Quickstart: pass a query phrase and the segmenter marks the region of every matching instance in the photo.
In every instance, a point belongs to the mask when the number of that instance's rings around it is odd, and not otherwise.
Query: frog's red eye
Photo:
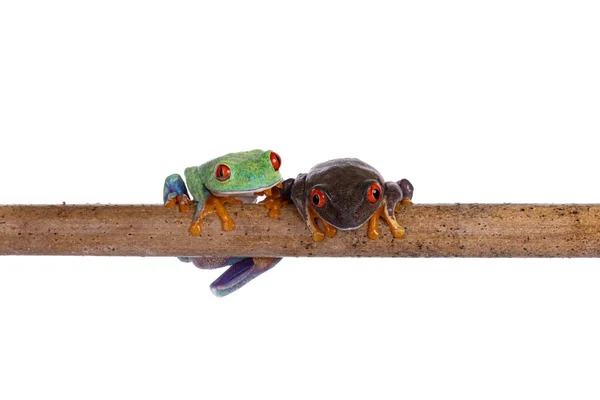
[[[326,198],[322,192],[318,189],[313,189],[311,192],[310,198],[313,205],[319,208],[323,207],[324,206],[326,202]]]
[[[216,167],[215,172],[215,176],[217,180],[222,182],[227,180],[229,179],[231,175],[231,171],[229,167],[224,164],[220,164]]]
[[[367,195],[369,202],[374,203],[375,203],[380,199],[381,195],[381,188],[378,183],[373,183],[369,188]]]
[[[276,153],[275,152],[271,152],[270,155],[270,161],[275,171],[278,171],[281,166],[281,160],[280,156]]]

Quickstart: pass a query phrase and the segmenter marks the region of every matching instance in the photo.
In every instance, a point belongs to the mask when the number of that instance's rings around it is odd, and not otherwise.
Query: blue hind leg
[[[167,207],[171,208],[179,205],[180,212],[187,212],[189,209],[189,205],[193,204],[193,200],[190,200],[188,191],[182,177],[178,174],[174,174],[167,177],[165,180],[163,188],[163,202]]]
[[[189,197],[188,191],[184,181],[179,174],[172,174],[165,179],[163,190],[163,202],[166,203],[171,199],[183,194]]]
[[[225,296],[239,289],[258,276],[275,266],[281,259],[279,258],[225,258],[203,257],[193,257],[191,258],[180,258],[180,260],[187,262],[191,262],[197,267],[203,269],[212,269],[227,266],[231,266],[221,276],[210,285],[211,290],[215,295],[220,297]]]
[[[235,263],[216,280],[210,286],[211,290],[215,295],[220,297],[225,296],[239,289],[258,276],[275,266],[282,258],[245,258],[240,261]]]

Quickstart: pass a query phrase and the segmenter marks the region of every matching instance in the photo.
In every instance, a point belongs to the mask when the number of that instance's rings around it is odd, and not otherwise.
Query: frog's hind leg
[[[328,223],[320,217],[318,215],[311,206],[306,206],[307,210],[306,210],[308,217],[306,221],[308,227],[311,233],[313,240],[318,242],[323,240],[325,236],[332,237],[336,235],[337,229]],[[318,225],[319,221],[323,225],[323,229]]]
[[[236,262],[216,280],[210,286],[211,290],[215,295],[220,297],[225,296],[239,289],[258,276],[275,266],[282,258],[245,258]]]
[[[172,208],[178,205],[181,212],[186,212],[190,209],[190,205],[194,202],[189,198],[189,194],[184,181],[179,174],[175,174],[168,176],[165,180],[163,190],[163,201],[166,207]]]
[[[397,183],[401,189],[403,194],[403,197],[400,203],[400,204],[405,206],[410,205],[412,205],[412,199],[414,191],[414,187],[409,180],[405,179],[403,179],[397,182]]]
[[[279,258],[248,258],[214,257],[179,257],[179,261],[190,262],[200,269],[213,269],[230,266],[221,276],[210,285],[211,291],[217,296],[221,297],[230,294],[243,286],[258,276],[275,266],[281,259]]]

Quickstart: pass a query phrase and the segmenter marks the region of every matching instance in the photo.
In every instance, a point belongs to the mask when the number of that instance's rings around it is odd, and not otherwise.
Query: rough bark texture
[[[317,243],[312,240],[309,232],[293,206],[284,206],[278,219],[269,218],[265,209],[258,205],[228,205],[227,209],[237,225],[233,231],[223,232],[217,214],[210,214],[204,222],[202,235],[196,237],[189,235],[188,230],[193,211],[183,214],[176,210],[157,205],[98,205],[0,206],[0,255],[77,255],[118,256],[256,256],[265,257],[310,256],[329,257],[352,256],[385,257],[600,257],[600,205],[474,204],[418,205],[402,208],[396,215],[398,220],[408,231],[404,238],[394,239],[384,221],[380,221],[381,237],[377,240],[369,240],[366,235],[366,227],[347,232],[338,231],[336,236]]]

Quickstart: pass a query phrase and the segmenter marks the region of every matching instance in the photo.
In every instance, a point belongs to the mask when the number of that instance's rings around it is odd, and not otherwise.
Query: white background
[[[102,1],[0,2],[0,203],[160,203],[164,176],[229,152],[258,148],[275,150],[283,157],[282,175],[292,177],[327,159],[352,155],[375,165],[389,181],[407,177],[415,184],[415,203],[517,202],[580,203],[600,201],[596,139],[600,131],[600,7],[596,1],[437,1],[170,2]],[[600,266],[595,259],[290,259],[227,298],[214,298],[207,286],[222,271],[202,271],[171,258],[1,257],[0,262],[0,399],[30,399],[369,398],[441,399],[569,398],[588,399],[600,397]]]

